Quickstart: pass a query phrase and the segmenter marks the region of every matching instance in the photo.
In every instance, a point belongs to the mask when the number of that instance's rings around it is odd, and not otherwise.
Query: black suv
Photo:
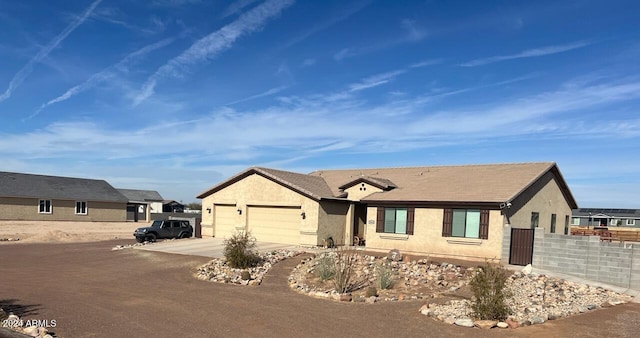
[[[170,238],[187,238],[192,237],[193,232],[193,228],[188,221],[180,220],[156,220],[148,227],[142,227],[135,230],[134,234],[133,234],[138,242],[142,242],[147,241],[152,242],[157,239]]]

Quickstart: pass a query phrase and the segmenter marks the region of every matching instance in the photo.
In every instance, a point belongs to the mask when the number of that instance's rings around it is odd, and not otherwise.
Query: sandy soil
[[[141,222],[80,222],[58,221],[0,221],[0,239],[16,238],[20,241],[2,241],[1,244],[34,243],[69,242],[88,242],[119,239],[134,239],[133,233],[136,228],[145,226],[151,223]]]

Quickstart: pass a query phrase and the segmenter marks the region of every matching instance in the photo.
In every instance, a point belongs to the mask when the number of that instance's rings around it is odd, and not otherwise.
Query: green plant
[[[391,288],[395,280],[393,276],[393,271],[388,265],[383,263],[376,266],[377,282],[379,288],[383,290]]]
[[[249,232],[237,232],[230,237],[224,240],[224,248],[223,253],[228,263],[232,268],[245,269],[250,267],[254,267],[259,264],[261,260],[256,248],[256,243],[255,238],[252,237]]]
[[[487,262],[476,273],[470,281],[470,286],[474,296],[471,306],[475,317],[484,320],[504,320],[510,314],[510,310],[506,303],[506,299],[512,295],[505,289],[505,285],[508,278],[508,272],[500,265]]]
[[[241,279],[244,280],[251,280],[251,275],[249,271],[245,270],[244,269],[241,273]]]
[[[316,272],[319,278],[323,281],[333,278],[335,275],[335,270],[336,268],[334,259],[327,254],[322,254],[317,260]]]
[[[372,287],[368,287],[365,292],[365,296],[368,298],[370,297],[374,297],[378,295],[377,288],[373,286]]]

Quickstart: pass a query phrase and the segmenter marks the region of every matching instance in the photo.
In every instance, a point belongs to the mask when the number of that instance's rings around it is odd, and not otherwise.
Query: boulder
[[[504,329],[509,328],[509,324],[508,324],[505,322],[499,322],[495,325],[499,328]]]
[[[458,318],[460,319],[456,319],[454,322],[455,325],[465,327],[470,327],[468,328],[474,327],[474,323],[472,319],[468,318]]]
[[[397,249],[393,249],[391,250],[390,250],[387,256],[387,259],[396,262],[402,261],[403,257],[403,255]]]
[[[474,322],[474,325],[482,329],[490,329],[496,326],[498,322],[493,320],[478,320]]]
[[[533,265],[529,264],[527,265],[522,269],[522,273],[526,275],[530,275],[532,272],[532,266]]]

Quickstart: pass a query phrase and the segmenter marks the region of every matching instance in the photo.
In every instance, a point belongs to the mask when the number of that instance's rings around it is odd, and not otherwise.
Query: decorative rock
[[[532,266],[533,265],[529,264],[527,265],[522,269],[522,273],[526,275],[530,275],[532,272]]]
[[[37,337],[39,334],[38,330],[38,326],[31,326],[27,327],[22,329],[24,330],[22,330],[24,334],[34,337]]]
[[[507,318],[505,322],[510,328],[514,329],[519,327],[520,326],[518,322],[515,321],[510,318]]]
[[[475,326],[480,328],[483,329],[490,329],[496,326],[498,322],[497,321],[489,320],[478,320],[474,322],[474,324]]]
[[[509,328],[509,324],[508,324],[505,322],[499,322],[495,325],[499,328],[504,329]]]
[[[377,301],[377,297],[373,296],[370,297],[366,299],[366,303],[372,304],[376,302]]]
[[[448,317],[443,320],[443,322],[446,324],[452,325],[454,324],[456,320],[455,317]]]
[[[545,322],[545,320],[540,316],[531,316],[529,320],[532,325],[541,324]]]
[[[346,302],[350,302],[352,299],[352,295],[348,293],[346,294],[340,294],[339,297],[339,301]]]
[[[393,262],[397,262],[402,261],[403,257],[403,255],[397,249],[393,249],[391,250],[390,250],[387,256],[387,259],[393,261]]]
[[[454,324],[458,326],[467,327],[474,327],[474,323],[472,319],[468,318],[459,318],[454,321]]]

